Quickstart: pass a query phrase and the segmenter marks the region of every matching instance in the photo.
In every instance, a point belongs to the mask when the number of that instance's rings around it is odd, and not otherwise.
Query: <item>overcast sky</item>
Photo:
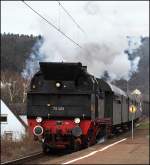
[[[97,2],[77,1],[62,1],[63,6],[66,8],[75,19],[86,32],[88,32],[89,28],[92,28],[94,33],[94,29],[98,24],[105,29],[105,25],[109,22],[112,26],[118,26],[121,28],[128,28],[128,24],[130,24],[133,32],[136,32],[132,35],[144,35],[149,36],[149,14],[148,1],[143,2],[141,1],[105,1],[107,2],[101,1]],[[11,33],[28,34],[33,34],[35,35],[43,33],[43,28],[41,28],[41,21],[44,26],[49,26],[43,21],[20,1],[1,1],[1,32]],[[59,25],[62,30],[67,28],[64,26],[71,26],[69,28],[77,31],[78,32],[79,30],[72,22],[70,19],[59,6],[57,1],[49,1],[51,2],[45,1],[44,2],[38,1],[27,1],[27,3],[31,5],[34,9],[38,11],[54,24],[57,26]],[[99,20],[96,21],[96,24],[91,24],[89,21],[89,24],[85,26],[84,21],[85,19],[86,23],[91,16],[86,13],[86,17],[84,17],[84,20],[80,18],[82,14],[85,14],[85,6],[91,15],[98,11],[100,15]],[[88,3],[94,7],[92,8],[88,7]],[[103,19],[106,21],[101,24],[101,19]]]
[[[63,31],[67,35],[85,49],[80,49],[77,45],[67,39],[49,25],[38,16],[21,1],[1,1],[1,32],[23,34],[30,34],[37,35],[41,34],[44,38],[44,43],[40,46],[38,42],[34,46],[38,46],[39,50],[38,54],[31,54],[32,58],[28,60],[25,70],[24,70],[26,74],[28,69],[32,70],[28,73],[30,74],[34,71],[34,67],[38,69],[38,61],[66,61],[81,62],[88,67],[89,72],[99,77],[107,70],[112,79],[118,79],[122,78],[129,79],[130,72],[134,72],[138,69],[139,56],[132,61],[129,61],[127,54],[123,51],[128,48],[128,43],[127,36],[137,37],[139,41],[140,36],[149,36],[149,1],[83,1],[61,1],[62,4],[84,30],[85,33],[81,32],[79,29],[63,10],[59,5],[57,1],[26,1],[29,5],[41,14],[48,20]],[[133,38],[133,46],[135,41]]]

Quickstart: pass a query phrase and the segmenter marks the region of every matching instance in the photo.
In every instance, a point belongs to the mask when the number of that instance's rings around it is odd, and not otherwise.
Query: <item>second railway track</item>
[[[54,151],[55,152],[44,154],[43,152],[39,152],[31,154],[32,155],[25,156],[12,160],[4,162],[1,162],[2,165],[17,164],[37,164],[43,160],[45,161],[46,160],[51,160],[64,155],[71,153],[72,152],[66,151],[62,152],[58,152]]]
[[[39,152],[26,156],[16,159],[5,162],[0,163],[3,165],[16,164],[23,164],[28,162],[29,161],[39,158],[43,157],[44,155],[42,152]]]

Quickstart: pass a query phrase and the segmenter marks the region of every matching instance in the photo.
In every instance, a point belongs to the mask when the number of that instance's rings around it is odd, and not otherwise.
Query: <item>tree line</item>
[[[10,34],[3,33],[2,35],[1,33],[1,98],[7,103],[21,103],[26,101],[26,93],[29,83],[30,79],[29,81],[24,79],[21,75],[21,73],[25,67],[26,61],[28,59],[33,47],[36,42],[41,36],[26,35],[12,34],[8,33]],[[143,93],[147,95],[149,94],[149,38],[144,38],[142,42],[143,43],[138,51],[134,54],[132,55],[136,56],[140,56],[140,60],[138,68],[138,72],[134,73],[130,80],[128,82],[128,86],[129,90],[133,90],[137,87]],[[126,91],[127,83],[125,80],[120,80],[118,81],[114,81],[113,83],[119,87]],[[109,75],[108,76],[106,72],[102,78],[107,79]]]

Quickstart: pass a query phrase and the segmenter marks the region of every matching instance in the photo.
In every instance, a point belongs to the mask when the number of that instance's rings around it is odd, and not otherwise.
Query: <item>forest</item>
[[[41,36],[26,35],[12,34],[8,33],[8,34],[4,33],[2,34],[1,35],[1,98],[7,103],[21,103],[26,101],[26,92],[29,84],[29,80],[24,79],[21,75],[21,73],[25,67],[26,61],[29,57],[32,51],[32,49],[37,40],[41,39]],[[139,66],[138,67],[138,71],[132,75],[131,79],[127,82],[126,80],[113,81],[112,83],[116,85],[122,89],[126,91],[132,91],[137,88],[138,89],[142,92],[145,98],[148,99],[149,93],[149,39],[150,38],[146,37],[142,39],[142,44],[138,50],[129,56],[129,58],[140,56]],[[103,77],[106,80],[108,75],[105,73]]]

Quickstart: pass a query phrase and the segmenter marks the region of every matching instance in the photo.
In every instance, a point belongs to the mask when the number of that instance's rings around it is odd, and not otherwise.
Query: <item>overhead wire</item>
[[[22,1],[23,3],[35,13],[45,21],[56,30],[69,40],[76,45],[82,49],[83,49],[82,46],[81,47],[78,43],[68,36],[56,26],[48,20],[38,12],[35,10],[29,5],[24,1]]]
[[[64,7],[59,1],[56,2],[58,2],[60,6],[71,19],[76,25],[80,30],[81,31],[84,33],[86,32],[82,29],[84,28],[81,28],[81,27],[72,16]]]
[[[60,30],[60,11],[61,13],[60,9],[60,5],[58,5],[58,26]]]

